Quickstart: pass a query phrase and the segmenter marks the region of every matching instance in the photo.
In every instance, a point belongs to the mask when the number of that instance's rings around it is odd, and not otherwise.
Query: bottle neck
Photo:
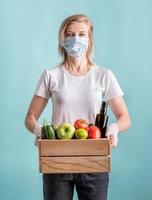
[[[107,109],[108,103],[104,101],[102,103],[101,111],[100,109],[100,114],[102,114],[106,115],[107,111]]]

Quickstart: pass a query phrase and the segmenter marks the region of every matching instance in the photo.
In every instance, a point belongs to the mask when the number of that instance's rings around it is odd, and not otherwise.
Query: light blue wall
[[[24,128],[24,118],[35,88],[36,83],[43,70],[49,66],[54,66],[60,61],[57,51],[57,37],[59,26],[63,19],[69,15],[77,13],[83,13],[89,16],[94,23],[95,53],[94,61],[107,67],[112,69],[119,81],[125,93],[125,97],[132,119],[132,127],[125,133],[120,135],[118,148],[112,151],[112,171],[110,175],[109,196],[108,200],[148,200],[152,199],[152,155],[151,151],[152,137],[152,114],[151,101],[152,95],[151,91],[152,57],[152,1],[148,0],[70,0],[57,0],[53,1],[49,0],[0,0],[0,7],[0,95],[0,138],[0,200],[42,200],[42,181],[38,169],[38,155],[37,148],[33,145],[34,137]],[[44,116],[50,118],[51,103],[50,102],[40,119],[40,123]]]

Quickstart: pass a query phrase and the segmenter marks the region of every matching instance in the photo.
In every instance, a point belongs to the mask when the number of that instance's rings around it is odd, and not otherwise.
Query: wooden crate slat
[[[39,152],[40,156],[81,156],[81,155],[84,156],[95,155],[95,156],[99,155],[103,156],[106,155],[110,155],[110,147],[109,140],[107,139],[87,139],[83,140],[77,139],[73,139],[71,140],[39,140]]]
[[[92,156],[88,157],[84,156],[85,157],[41,157],[40,160],[40,172],[45,173],[83,173],[102,172],[109,172],[110,170],[110,156]]]

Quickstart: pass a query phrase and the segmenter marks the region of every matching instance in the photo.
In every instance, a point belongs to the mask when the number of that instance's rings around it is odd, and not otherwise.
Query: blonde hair
[[[82,14],[75,14],[77,15],[73,15],[66,18],[62,23],[60,27],[58,37],[59,43],[58,48],[59,54],[60,54],[62,58],[63,56],[63,62],[62,60],[61,64],[66,64],[67,62],[69,66],[68,58],[67,60],[67,54],[62,44],[63,44],[63,43],[65,36],[65,32],[68,26],[71,22],[85,22],[89,27],[88,35],[89,37],[89,44],[88,49],[86,53],[88,62],[88,66],[94,65],[93,64],[93,63],[91,59],[91,55],[93,54],[93,25],[89,18],[86,16]]]

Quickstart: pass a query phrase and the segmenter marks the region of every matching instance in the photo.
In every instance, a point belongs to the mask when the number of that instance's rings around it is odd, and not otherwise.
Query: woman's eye
[[[80,33],[79,36],[84,37],[87,35],[83,33]]]
[[[77,35],[73,33],[66,33],[66,35],[64,36],[69,37],[73,37]],[[79,33],[79,37],[86,37],[86,34],[84,33]]]
[[[72,37],[73,35],[69,33],[65,35],[67,36],[65,37]]]

